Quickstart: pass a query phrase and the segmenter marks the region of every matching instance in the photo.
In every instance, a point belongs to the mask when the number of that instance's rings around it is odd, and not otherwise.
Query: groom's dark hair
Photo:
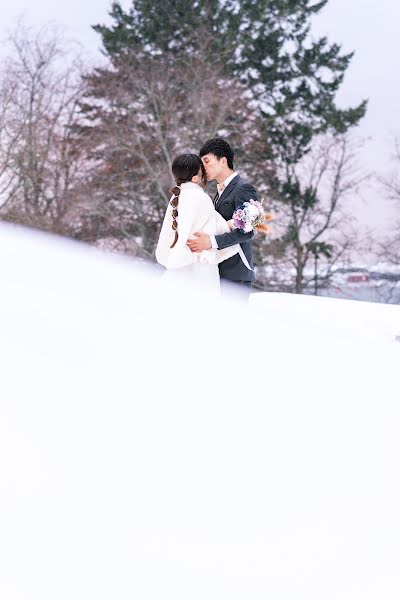
[[[220,137],[218,137],[209,140],[204,144],[200,151],[200,158],[210,153],[215,155],[219,159],[226,156],[228,167],[233,170],[234,151],[233,150],[227,141]]]

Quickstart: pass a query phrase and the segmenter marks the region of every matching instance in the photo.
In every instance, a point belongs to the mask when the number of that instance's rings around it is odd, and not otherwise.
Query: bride
[[[215,210],[212,200],[204,190],[207,181],[203,164],[199,156],[195,154],[184,154],[177,157],[172,163],[172,172],[177,185],[171,190],[172,196],[166,211],[156,250],[156,260],[167,269],[163,279],[173,282],[178,281],[193,283],[201,285],[203,290],[206,285],[207,292],[219,292],[219,277],[218,264],[238,253],[249,270],[250,266],[239,244],[234,245],[224,249],[211,249],[200,252],[192,252],[187,245],[187,241],[193,236],[194,232],[201,231],[209,235],[216,235],[229,232],[232,226]]]

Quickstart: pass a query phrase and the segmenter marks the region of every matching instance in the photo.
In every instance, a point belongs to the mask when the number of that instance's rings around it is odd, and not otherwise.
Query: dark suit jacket
[[[237,174],[224,190],[219,199],[218,195],[214,198],[216,210],[222,215],[225,220],[230,220],[236,209],[246,201],[251,199],[258,200],[256,189]],[[235,255],[219,264],[220,277],[232,281],[255,281],[254,271],[250,271],[243,263],[239,255]],[[245,233],[236,229],[230,232],[215,236],[218,248],[222,249],[233,245],[239,243],[251,267],[253,266],[251,241],[255,232]]]

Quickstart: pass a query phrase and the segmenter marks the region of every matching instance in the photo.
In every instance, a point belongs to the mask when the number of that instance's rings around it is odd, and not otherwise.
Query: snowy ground
[[[254,294],[248,309],[240,304],[211,303],[199,292],[167,298],[161,295],[159,271],[73,243],[10,227],[0,226],[1,317],[0,359],[2,367],[0,411],[0,597],[4,600],[172,599],[177,600],[266,600],[398,600],[400,593],[399,370],[400,354],[400,307],[349,301],[278,294]]]

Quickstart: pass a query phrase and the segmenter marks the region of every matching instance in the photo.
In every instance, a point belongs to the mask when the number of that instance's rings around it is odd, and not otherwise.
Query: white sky
[[[365,98],[369,99],[368,113],[359,128],[359,134],[370,139],[359,159],[368,170],[375,170],[381,173],[388,169],[391,152],[391,135],[400,134],[400,127],[397,116],[400,103],[400,82],[398,74],[398,58],[400,54],[400,37],[397,32],[400,21],[400,2],[393,0],[330,0],[322,13],[314,21],[314,31],[316,35],[326,34],[331,42],[343,44],[343,51],[355,51],[355,55],[337,99],[343,106],[354,105]],[[0,36],[4,36],[7,29],[13,25],[18,16],[23,15],[29,24],[36,25],[53,21],[65,27],[69,36],[78,40],[92,57],[96,57],[100,45],[98,36],[89,25],[107,22],[111,0],[71,0],[60,4],[49,0],[13,0],[12,4],[2,0],[1,13]],[[382,193],[372,182],[363,191],[363,198],[354,202],[354,212],[363,224],[370,226],[377,224],[380,229],[389,225],[394,211],[384,199]],[[129,8],[132,0],[121,0],[122,7]]]
[[[365,149],[359,159],[364,162],[367,169],[381,174],[392,171],[394,167],[391,158],[393,150],[393,135],[400,135],[400,125],[398,117],[400,102],[400,81],[398,73],[398,63],[400,52],[400,38],[398,31],[400,20],[400,3],[396,0],[330,0],[324,10],[314,21],[314,32],[319,35],[327,35],[329,40],[342,44],[345,52],[356,51],[338,96],[339,103],[344,106],[355,105],[362,99],[369,99],[367,114],[359,128],[359,134],[368,139]],[[381,227],[390,226],[394,213],[392,206],[384,200],[382,190],[370,183],[364,189],[365,204],[360,202],[356,208],[357,216],[367,225],[372,226],[376,223]]]

